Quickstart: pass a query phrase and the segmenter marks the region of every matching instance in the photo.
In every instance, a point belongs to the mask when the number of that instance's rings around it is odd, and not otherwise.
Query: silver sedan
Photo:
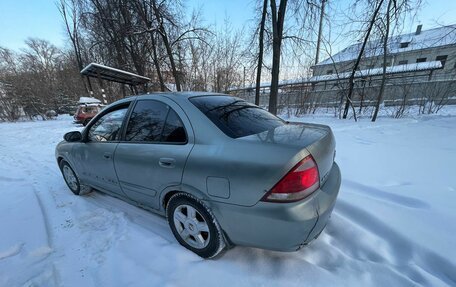
[[[120,100],[108,106],[93,119],[82,132],[68,132],[56,148],[56,159],[68,186],[75,195],[82,195],[96,189],[165,216],[175,237],[180,244],[204,258],[214,257],[223,250],[235,245],[241,245],[281,251],[294,251],[309,243],[321,233],[328,221],[335,203],[341,180],[339,168],[335,162],[335,141],[331,128],[321,125],[285,122],[264,110],[241,99],[221,94],[188,92],[184,93],[163,93],[144,95]]]

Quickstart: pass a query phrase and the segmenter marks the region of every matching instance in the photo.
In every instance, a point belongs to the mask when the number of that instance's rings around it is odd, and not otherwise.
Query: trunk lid
[[[265,144],[278,145],[285,148],[294,149],[298,153],[305,149],[312,155],[318,167],[320,178],[320,185],[324,184],[331,169],[334,161],[335,153],[335,139],[329,126],[316,124],[300,123],[289,123],[271,130],[241,138],[240,139],[251,141],[260,141]]]

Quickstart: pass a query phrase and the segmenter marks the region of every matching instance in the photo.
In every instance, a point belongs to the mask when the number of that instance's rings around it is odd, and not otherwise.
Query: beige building
[[[387,66],[387,79],[384,100],[384,105],[416,104],[421,105],[425,108],[446,104],[456,104],[456,25],[445,26],[427,30],[422,30],[422,25],[419,25],[414,33],[407,34],[391,37],[388,42],[386,68]],[[362,43],[356,43],[344,49],[338,53],[312,67],[314,76],[308,80],[312,83],[312,99],[324,105],[338,105],[346,93],[348,85],[348,78],[361,48]],[[372,105],[377,97],[382,76],[383,68],[383,40],[376,40],[368,43],[355,76],[354,105]]]

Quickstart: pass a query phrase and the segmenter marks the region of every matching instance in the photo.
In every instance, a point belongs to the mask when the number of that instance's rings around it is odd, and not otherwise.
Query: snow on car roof
[[[78,103],[81,104],[101,104],[101,101],[95,98],[91,97],[80,97]]]
[[[452,25],[446,26],[421,31],[418,35],[416,32],[391,37],[389,40],[388,53],[393,54],[403,52],[410,51],[456,44],[456,24]],[[362,42],[357,43],[347,47],[332,57],[318,63],[316,66],[337,63],[356,59],[358,55]],[[364,57],[372,57],[382,55],[383,51],[381,39],[377,39],[368,42],[365,50]]]

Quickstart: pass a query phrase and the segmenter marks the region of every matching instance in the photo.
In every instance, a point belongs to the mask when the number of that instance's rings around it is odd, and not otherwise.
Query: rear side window
[[[201,111],[221,130],[227,135],[233,138],[237,138],[259,133],[276,128],[285,124],[282,120],[259,107],[249,103],[241,99],[229,96],[202,96],[190,98],[190,101]]]
[[[161,102],[153,100],[145,100],[141,101],[138,101],[130,117],[125,138],[127,141],[142,142],[161,142],[182,143],[186,143],[186,134],[182,122],[174,110],[173,110],[167,105]]]
[[[162,141],[164,142],[179,143],[184,143],[188,140],[186,140],[186,135],[184,127],[182,122],[178,115],[177,115],[175,111],[170,108],[168,114],[163,131],[162,136]]]

